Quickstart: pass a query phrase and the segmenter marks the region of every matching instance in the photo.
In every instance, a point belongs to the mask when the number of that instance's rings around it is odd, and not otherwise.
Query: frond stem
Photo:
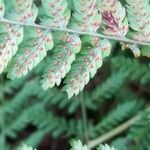
[[[102,143],[112,138],[126,130],[131,126],[138,120],[140,119],[140,116],[138,115],[134,117],[126,122],[115,128],[109,132],[108,132],[105,134],[93,140],[92,140],[88,143],[88,147],[92,149],[93,148]]]
[[[27,23],[12,21],[7,19],[1,18],[0,17],[0,22],[14,24],[23,26],[27,26],[40,28],[52,31],[61,31],[75,34],[84,35],[88,35],[97,37],[104,38],[117,41],[122,42],[133,44],[137,44],[141,45],[150,46],[150,43],[146,42],[137,41],[135,40],[129,39],[125,37],[109,36],[99,33],[85,32],[71,29],[67,28],[62,27],[64,28],[50,26],[46,26],[40,25],[33,23]]]
[[[89,140],[88,131],[88,124],[87,113],[85,104],[83,96],[84,96],[81,92],[80,96],[79,100],[80,98],[81,108],[82,117],[84,128],[84,135],[85,133],[84,137],[85,135],[86,144],[88,145]]]

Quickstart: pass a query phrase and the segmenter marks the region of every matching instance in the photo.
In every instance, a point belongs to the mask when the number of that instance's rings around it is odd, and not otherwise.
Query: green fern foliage
[[[105,117],[105,118],[101,120],[100,124],[97,124],[97,125],[94,130],[96,130],[93,133],[95,132],[96,136],[98,134],[103,134],[103,133],[112,129],[116,126],[121,123],[125,120],[131,117],[135,114],[134,111],[136,112],[142,108],[142,103],[140,104],[141,103],[137,103],[134,101],[127,101],[123,103],[116,108],[112,111],[111,111],[110,115],[106,116]]]
[[[129,32],[129,36],[130,36],[134,39],[141,41],[150,41],[150,15],[149,17],[150,9],[149,0],[136,0],[134,1],[126,0],[127,4],[126,6],[127,8],[127,14],[129,22],[129,26],[130,26],[132,30]],[[140,51],[137,45],[136,44],[136,48],[133,49],[132,46],[129,45],[133,51],[136,50],[135,56],[139,56],[141,52]],[[147,49],[149,49],[149,47],[145,48],[140,48],[142,49],[142,55],[149,57],[149,56],[148,52],[144,53],[143,52],[144,51]]]
[[[79,52],[81,48],[81,41],[78,35],[74,35],[63,33],[55,33],[56,35],[56,39],[61,38],[62,43],[57,43],[59,44],[55,47],[54,48],[52,56],[48,58],[47,69],[46,67],[45,73],[43,76],[43,82],[42,80],[43,85],[43,89],[48,89],[49,87],[52,88],[55,84],[60,85],[61,81],[61,78],[64,78],[69,71],[70,71],[72,62],[75,60],[75,54]]]
[[[64,86],[69,98],[79,93],[96,73],[101,66],[104,57],[110,55],[111,45],[110,39],[113,39],[124,42],[133,52],[135,56],[139,56],[141,54],[149,57],[149,49],[146,45],[149,45],[149,5],[148,0],[144,1],[136,1],[132,2],[127,0],[127,4],[123,5],[119,0],[115,1],[85,0],[74,0],[70,2],[66,0],[60,0],[56,1],[52,0],[40,0],[40,4],[32,0],[13,0],[8,3],[7,0],[0,0],[0,32],[1,36],[0,45],[0,73],[4,72],[8,72],[8,78],[13,79],[22,77],[26,75],[42,61],[46,58],[46,67],[43,71],[41,82],[44,90],[51,88],[56,85],[58,86],[62,83],[61,80],[65,78]],[[132,34],[129,40],[126,36]],[[138,3],[140,3],[141,7],[137,7]],[[146,46],[145,50],[142,45]],[[130,26],[132,30],[128,27]],[[137,10],[141,9],[141,11]]]
[[[73,96],[74,92],[76,95],[80,92],[78,91],[82,91],[84,87],[89,81],[90,77],[93,78],[96,73],[98,69],[102,66],[102,62],[103,56],[102,52],[105,51],[110,51],[111,47],[108,42],[101,42],[101,40],[97,46],[98,47],[88,48],[88,46],[85,50],[81,50],[81,53],[77,56],[76,61],[72,66],[71,71],[69,72],[67,77],[65,81],[66,86],[63,88],[67,91],[69,98]],[[75,68],[80,67],[77,69]]]
[[[62,0],[56,1],[52,0],[48,1],[50,0],[42,0],[41,3],[42,3],[40,8],[39,9],[39,16],[41,23],[42,24],[48,26],[61,27],[59,28],[64,27],[66,27],[68,23],[71,16],[71,12],[69,8],[68,7],[67,0]]]
[[[88,126],[87,134],[90,140],[94,140],[102,136],[109,135],[112,131],[137,115],[141,116],[141,119],[136,121],[130,128],[125,130],[117,135],[117,139],[115,136],[106,141],[102,142],[103,146],[100,149],[112,149],[111,144],[119,150],[124,150],[133,148],[139,150],[147,149],[149,141],[149,118],[148,111],[143,111],[149,103],[148,98],[149,98],[149,94],[147,90],[149,87],[149,66],[146,62],[131,58],[128,56],[122,56],[118,51],[117,56],[113,56],[103,62],[104,64],[104,68],[108,71],[99,70],[97,75],[91,88],[89,83],[84,91],[78,96],[73,96],[68,102],[66,93],[60,91],[60,89],[54,88],[50,90],[43,91],[39,85],[40,77],[47,65],[48,62],[46,58],[43,63],[41,63],[26,77],[11,81],[5,79],[5,74],[0,77],[0,122],[0,142],[3,147],[9,147],[7,148],[2,148],[5,150],[15,148],[22,143],[29,145],[38,149],[45,138],[50,135],[50,136],[55,142],[58,139],[67,141],[73,138],[79,139],[85,143],[85,133],[80,106],[81,104],[80,100],[83,100],[87,113],[88,120],[87,121]],[[90,39],[84,36],[81,40],[83,41],[87,48],[94,48],[93,45],[97,43],[98,39]],[[108,55],[110,51],[105,50],[101,53],[102,58]],[[86,147],[81,142],[77,142],[77,148]],[[28,132],[28,128],[32,128],[29,133],[22,137],[21,134]],[[82,53],[82,48],[78,54],[76,60]],[[137,93],[137,88],[131,87],[136,85],[140,87]],[[110,144],[109,148],[103,144],[106,142]],[[53,55],[53,49],[48,54]],[[57,33],[55,31],[55,37],[59,37]],[[145,84],[143,84],[143,76],[145,79]],[[91,42],[87,45],[87,40]],[[50,147],[54,146],[49,143]],[[143,115],[140,115],[141,111]],[[75,62],[71,65],[73,66]],[[60,45],[61,47],[62,41]]]
[[[15,55],[18,50],[18,46],[22,40],[23,38],[23,28],[17,25],[12,25],[8,23],[9,24],[1,23],[0,26],[1,32],[0,30],[2,37],[0,44],[1,49],[0,54],[0,73],[2,73],[7,66],[10,61],[14,55]]]
[[[17,21],[30,23],[34,23],[36,19],[38,12],[38,10],[36,6],[33,2],[34,1],[24,0],[13,0],[9,3],[8,3],[5,1],[4,0],[5,6],[5,17],[8,19],[12,20],[12,17],[14,21]]]
[[[78,31],[83,31],[96,32],[100,25],[101,21],[101,14],[98,13],[98,10],[96,6],[96,0],[88,0],[90,1],[82,0],[77,0],[79,1],[73,0],[74,3],[73,16],[70,23],[70,27],[73,29],[80,30]],[[87,11],[88,9],[88,13]]]
[[[149,0],[126,0],[127,4],[127,10],[129,22],[130,27],[132,28],[134,32],[131,33],[132,37],[135,39],[142,41],[150,41],[150,25],[149,21],[150,19],[149,12],[150,14],[150,9]]]
[[[47,54],[47,51],[51,49],[53,46],[53,42],[51,34],[45,30],[46,31],[36,28],[25,28],[24,31],[26,34],[26,36],[24,38],[24,42],[21,43],[19,47],[19,50],[17,54],[12,60],[9,66],[8,67],[8,77],[12,79],[18,78],[24,76],[38,64],[42,61]]]
[[[150,128],[150,122],[148,117],[149,113],[148,110],[146,111],[141,114],[140,113],[140,118],[130,130],[128,135],[127,136],[128,139],[132,139],[136,144],[135,147],[140,150],[148,148],[147,147],[148,144],[149,146],[150,134],[149,136]]]
[[[150,53],[150,4],[149,0],[0,0],[0,150],[10,150],[14,149],[23,150],[33,150],[32,146],[38,150],[55,149],[69,149],[69,143],[70,139],[80,139],[71,141],[71,150],[88,150],[92,149],[103,150],[149,150],[150,136],[150,110],[149,106],[150,90],[150,65],[149,61]],[[132,52],[137,59],[129,54]]]

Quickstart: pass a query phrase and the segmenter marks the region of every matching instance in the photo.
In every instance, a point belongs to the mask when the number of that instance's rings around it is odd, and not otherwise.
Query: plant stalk
[[[100,144],[112,138],[126,130],[133,125],[136,121],[140,119],[140,116],[135,116],[135,117],[131,119],[119,126],[115,128],[109,132],[108,132],[105,134],[93,140],[92,140],[88,143],[88,147],[92,149],[93,148],[94,148]]]
[[[88,35],[97,37],[104,38],[117,41],[128,43],[133,44],[137,44],[141,45],[150,46],[150,43],[146,42],[137,41],[135,40],[129,39],[125,37],[109,36],[99,33],[93,32],[94,33],[90,32],[85,32],[71,29],[67,28],[62,27],[64,28],[50,26],[46,26],[40,25],[34,23],[30,24],[32,23],[25,23],[13,21],[7,19],[1,18],[0,17],[0,22],[13,24],[16,25],[27,26],[40,28],[45,29],[51,31],[61,31],[75,34],[84,35]]]

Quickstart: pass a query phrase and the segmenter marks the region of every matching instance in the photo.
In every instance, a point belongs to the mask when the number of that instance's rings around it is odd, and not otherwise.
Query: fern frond
[[[61,81],[61,79],[65,77],[68,72],[70,71],[72,62],[75,60],[75,54],[79,52],[81,48],[81,41],[78,35],[77,35],[62,33],[58,32],[60,33],[54,33],[57,34],[56,38],[54,34],[54,37],[57,41],[59,36],[61,41],[63,41],[63,42],[59,44],[59,43],[54,47],[52,55],[48,60],[47,67],[43,76],[42,86],[44,90],[48,89],[49,87],[52,88],[55,84],[60,85]]]
[[[75,135],[77,137],[83,138],[84,131],[82,121],[81,119],[75,120],[77,119],[73,119],[67,120],[65,118],[56,116],[54,113],[48,113],[45,111],[37,110],[34,112],[34,116],[31,116],[32,120],[32,124],[38,127],[39,130],[47,130],[47,133],[51,133],[54,138],[61,136],[65,134],[66,136]],[[37,114],[40,117],[36,118]],[[53,124],[50,122],[54,122]],[[90,125],[91,126],[92,126],[91,122]]]
[[[33,4],[33,0],[11,0],[9,3],[4,0],[5,6],[6,7],[5,10],[5,18],[12,20],[13,17],[13,21],[23,22],[30,23],[34,23],[34,22],[36,19],[38,13],[38,9],[34,3]]]
[[[18,46],[21,42],[23,38],[23,28],[17,25],[8,24],[4,23],[0,23],[0,32],[1,36],[0,45],[0,74],[5,70],[8,64],[12,58],[16,53],[18,50]]]
[[[126,6],[127,10],[128,18],[129,22],[129,26],[130,26],[132,30],[131,31],[130,30],[128,35],[132,38],[141,41],[150,41],[150,18],[149,13],[150,15],[150,9],[149,0],[126,0],[127,4]],[[137,56],[139,56],[141,52],[142,54],[143,55],[143,50],[141,51],[140,52],[139,48],[138,48],[135,54]],[[146,53],[144,55],[145,56],[149,57],[149,55],[150,54]],[[138,55],[136,54],[138,51]],[[149,49],[149,47],[146,48]],[[132,46],[131,49],[132,51]],[[142,47],[140,48],[143,49]],[[135,48],[134,50],[136,50]],[[145,52],[145,49],[144,50]]]
[[[118,92],[118,91],[123,85],[126,80],[128,74],[127,73],[126,74],[124,70],[120,70],[120,71],[112,73],[113,74],[109,77],[103,82],[98,86],[91,92],[91,98],[96,101],[102,102],[106,99],[109,99]]]
[[[51,0],[42,0],[41,2],[42,4],[40,8],[39,9],[39,17],[42,25],[58,27],[63,28],[61,27],[66,27],[68,23],[71,16],[71,12],[69,8],[68,9],[68,5],[67,0],[57,0],[59,1]]]
[[[128,43],[132,49],[133,53],[137,56],[139,56],[140,48],[139,44],[144,45],[149,45],[149,6],[148,1],[142,1],[137,0],[133,3],[127,0],[128,5],[127,7],[128,19],[126,13],[124,6],[122,5],[120,1],[106,1],[88,0],[90,1],[82,0],[75,0],[68,3],[68,0],[41,0],[36,7],[36,1],[30,0],[13,0],[9,3],[5,0],[0,0],[0,33],[2,38],[0,40],[0,73],[6,70],[8,73],[8,77],[12,79],[19,78],[25,75],[39,64],[45,57],[50,54],[50,58],[48,57],[48,62],[43,75],[42,85],[45,90],[61,83],[61,79],[66,77],[64,89],[68,92],[69,97],[75,94],[77,95],[89,81],[90,77],[93,77],[102,64],[102,58],[109,55],[111,45],[107,39],[111,39]],[[125,36],[129,30],[128,25],[128,20],[132,29],[138,32],[138,35],[143,35],[142,40],[135,38],[132,35],[129,40]],[[142,11],[134,15],[134,11],[137,11],[139,7],[134,7],[138,2],[142,3]],[[101,58],[98,62],[90,53],[97,53],[98,57]],[[46,53],[53,48],[52,53]],[[88,62],[85,62],[86,57],[89,59]],[[135,16],[133,21],[130,16]],[[145,26],[141,30],[141,24]],[[81,52],[76,56],[81,48]],[[137,20],[141,17],[142,21]],[[90,40],[92,36],[93,40]],[[90,42],[94,40],[94,43]]]
[[[117,56],[119,57],[114,57],[112,60],[112,65],[113,71],[118,71],[118,69],[124,69],[127,74],[129,75],[129,79],[135,81],[139,81],[144,84],[149,84],[150,78],[149,74],[150,74],[149,68],[150,66],[149,64],[140,63],[138,60],[130,58],[125,58],[121,56]],[[121,63],[118,63],[119,62]]]
[[[101,120],[99,124],[98,123],[94,129],[95,131],[93,133],[95,132],[96,135],[105,133],[106,132],[110,130],[119,124],[120,124],[127,119],[128,119],[134,115],[143,107],[143,103],[138,103],[135,101],[128,101],[126,102],[125,102],[117,106],[117,108],[116,108],[110,112],[111,113],[106,116],[106,117]]]
[[[25,84],[23,88],[19,91],[17,95],[16,94],[10,103],[8,102],[7,102],[1,107],[0,112],[0,116],[3,112],[8,113],[10,113],[11,111],[12,114],[16,112],[19,108],[20,111],[21,107],[25,104],[25,101],[24,100],[28,99],[32,94],[33,96],[35,92],[36,93],[39,89],[37,85],[35,87],[35,82],[33,82]]]
[[[127,146],[129,148],[127,149],[132,149],[141,150],[145,149],[147,150],[149,145],[150,140],[150,136],[149,135],[150,129],[149,125],[150,123],[148,117],[149,111],[148,113],[149,108],[148,106],[148,109],[146,111],[142,111],[139,115],[139,119],[133,124],[129,130],[129,132],[127,132],[127,135],[120,138],[118,138],[112,142],[112,145],[118,148],[119,149],[126,150]]]
[[[12,58],[16,53],[18,51],[18,47],[21,42],[22,42],[24,33],[23,32],[23,26],[19,25],[14,25],[10,23],[2,23],[0,24],[1,28],[1,33],[3,36],[1,43],[1,48],[4,48],[1,50],[0,61],[0,73],[2,73],[4,69],[5,69]],[[14,21],[31,23],[35,23],[34,22],[37,16],[38,11],[37,7],[33,3],[33,1],[28,1],[22,0],[20,1],[14,0],[10,2],[9,3],[4,1],[5,3],[5,15],[2,13],[5,17],[6,18],[11,20],[13,18]],[[3,2],[2,0],[1,3]],[[2,5],[4,6],[3,3]],[[2,15],[1,17],[3,17]],[[4,11],[4,8],[3,9]]]
[[[71,98],[74,94],[76,95],[80,92],[78,91],[82,91],[85,85],[89,82],[90,78],[91,76],[91,78],[96,74],[97,70],[101,67],[102,63],[103,56],[102,53],[103,51],[108,50],[108,52],[111,48],[110,43],[108,42],[101,42],[101,39],[96,47],[88,47],[85,49],[81,50],[81,51],[77,57],[75,62],[72,66],[71,71],[69,72],[65,81],[66,86],[64,88],[67,92],[68,93],[68,97]]]
[[[101,14],[98,13],[98,8],[97,10],[96,3],[98,1],[94,0],[87,0],[89,1],[83,0],[73,0],[74,8],[73,10],[74,12],[69,25],[71,27],[69,28],[75,29],[81,31],[83,31],[96,32],[100,25],[101,21]]]
[[[132,126],[127,136],[127,138],[132,140],[136,143],[135,145],[135,149],[139,150],[146,149],[147,149],[148,144],[149,146],[150,138],[150,125],[149,127],[150,122],[148,117],[149,113],[147,109],[146,111],[143,111],[140,115],[141,118]]]
[[[49,31],[38,28],[25,27],[24,30],[24,40],[19,47],[19,51],[16,56],[15,56],[11,62],[11,63],[8,68],[8,77],[12,79],[17,78],[24,76],[33,68],[40,62],[41,62],[46,55],[47,50],[50,50],[53,46],[53,42],[51,34]],[[14,17],[15,15],[15,21],[18,21],[32,23],[34,24],[34,22],[38,14],[38,10],[34,3],[32,2],[34,1],[23,1],[25,0],[19,1],[15,0],[5,6],[9,7],[6,10],[6,15],[8,19],[11,19],[13,14]],[[15,10],[14,12],[10,12],[10,10]]]
[[[131,32],[131,37],[137,40],[142,41],[150,41],[150,14],[149,16],[150,12],[150,9],[149,0],[126,0],[127,4],[127,9],[129,24],[131,28],[132,28],[134,32]]]
[[[36,147],[48,132],[46,128],[45,130],[39,130],[34,133],[24,140],[23,139],[23,143],[25,143],[29,145],[32,145],[32,147]]]
[[[12,60],[8,67],[8,77],[12,79],[19,78],[26,75],[29,71],[30,71],[38,64],[42,61],[47,54],[47,51],[53,48],[53,41],[52,36],[50,32],[46,30],[42,30],[38,28],[25,28],[24,30],[25,34],[24,36],[24,40],[19,47],[19,50],[17,54]]]

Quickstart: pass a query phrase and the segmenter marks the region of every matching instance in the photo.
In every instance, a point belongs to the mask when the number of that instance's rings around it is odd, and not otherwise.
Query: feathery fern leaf
[[[131,28],[132,28],[134,32],[131,32],[131,34],[132,38],[133,38],[140,41],[150,41],[150,14],[149,16],[150,12],[150,7],[149,0],[126,0],[127,4],[127,9],[129,24]]]
[[[139,150],[146,149],[149,144],[150,138],[150,122],[148,117],[149,113],[147,109],[146,111],[145,111],[140,114],[140,118],[131,128],[128,135],[127,134],[127,138],[132,140],[135,141],[136,145],[136,149]]]
[[[58,38],[58,36],[60,37],[61,41],[63,41],[60,45],[58,42],[57,46],[54,47],[52,56],[48,59],[48,62],[47,67],[43,76],[43,82],[42,80],[43,88],[44,89],[48,89],[49,87],[52,88],[55,84],[60,85],[61,81],[61,78],[64,78],[69,71],[70,71],[72,62],[75,60],[75,54],[79,52],[81,47],[81,43],[80,39],[77,35],[62,33],[58,32],[60,33],[56,33],[54,34],[58,34],[56,37],[56,41]],[[55,35],[53,36],[55,37]]]
[[[5,6],[5,18],[12,20],[13,17],[13,21],[22,22],[30,23],[34,23],[34,22],[36,19],[38,13],[38,9],[34,3],[33,4],[33,0],[11,0],[9,3],[4,0]]]
[[[139,44],[145,45],[149,45],[149,5],[148,1],[141,0],[132,1],[126,0],[128,6],[124,8],[124,7],[119,0],[115,1],[79,0],[67,1],[69,0],[41,0],[36,7],[36,1],[30,0],[13,0],[8,3],[7,0],[0,0],[0,32],[1,36],[0,43],[0,73],[6,70],[8,73],[8,77],[12,79],[19,78],[24,76],[42,61],[47,55],[47,51],[53,48],[52,53],[48,56],[46,68],[44,71],[42,82],[43,89],[47,89],[52,87],[61,83],[61,79],[66,77],[65,84],[65,89],[68,93],[70,97],[75,94],[77,95],[89,81],[90,77],[93,77],[102,64],[102,59],[98,61],[93,59],[95,58],[88,53],[96,52],[99,58],[104,58],[106,56],[110,53],[110,43],[105,38],[118,40],[127,43],[135,55],[138,56],[141,52]],[[149,46],[145,53],[145,47],[142,51],[142,55],[149,55]],[[128,38],[125,37],[128,31],[133,35]],[[91,61],[88,62],[83,61],[86,57]],[[128,26],[130,26],[135,32],[129,30]],[[98,41],[93,44],[90,36],[92,36],[93,41]],[[142,6],[137,6],[139,2]],[[81,52],[76,56],[76,55],[81,49]],[[126,14],[125,8],[127,8],[127,15]],[[75,77],[80,74],[79,78]],[[129,25],[127,24],[129,19]],[[138,11],[140,9],[143,11]],[[86,45],[84,42],[85,39]]]
[[[49,31],[47,30],[42,30],[39,28],[24,27],[24,37],[23,41],[19,47],[19,51],[15,57],[13,59],[10,64],[8,68],[8,77],[12,79],[18,78],[24,76],[34,67],[40,62],[41,62],[46,55],[47,50],[50,50],[53,46],[53,42],[52,37]],[[20,21],[22,22],[33,23],[33,25],[38,14],[38,10],[34,3],[33,2],[33,1],[26,0],[28,1],[23,0],[21,1],[14,0],[9,3],[6,8],[6,15],[8,19],[11,19],[13,14],[13,16],[15,21]],[[14,10],[13,11],[13,12],[10,11]]]
[[[127,101],[117,106],[117,108],[116,108],[109,113],[111,114],[109,114],[104,118],[100,122],[94,129],[95,134],[98,135],[98,134],[102,134],[110,130],[127,119],[128,119],[134,115],[143,107],[143,103],[138,103],[135,101]]]
[[[150,39],[150,7],[149,0],[126,0],[127,3],[126,8],[127,6],[127,11],[129,23],[130,28],[131,26],[132,31],[129,32],[129,36],[133,38],[134,39],[141,41],[148,41],[149,43]],[[139,56],[141,52],[140,52],[139,48],[133,49],[131,46],[131,50],[136,50],[135,51],[135,56]],[[150,54],[146,53],[144,55],[148,57],[150,56],[148,55]],[[147,47],[147,48],[150,52],[149,47]],[[142,51],[142,56],[143,54],[143,50]],[[136,47],[138,47],[137,45]],[[142,49],[144,48],[140,48]],[[145,48],[144,49],[145,51]]]
[[[1,23],[0,25],[2,30],[1,34],[3,35],[3,40],[1,44],[2,48],[0,58],[1,62],[0,69],[0,74],[5,69],[12,58],[16,53],[18,51],[18,47],[21,42],[22,42],[24,34],[23,31],[23,26],[19,25],[14,25],[10,23]],[[29,23],[34,23],[35,20],[37,16],[38,10],[33,2],[34,1],[28,1],[22,0],[20,1],[14,0],[8,3],[5,2],[5,18],[10,19],[11,21],[12,17],[14,21],[17,21]],[[13,70],[13,65],[12,68]],[[1,2],[3,2],[2,0]],[[1,17],[3,17],[2,15]]]
[[[91,98],[96,101],[103,102],[104,102],[105,99],[110,99],[123,85],[126,80],[128,74],[123,70],[119,70],[118,72],[114,72],[110,77],[103,82],[102,81],[101,85],[97,86],[96,89],[94,89],[91,93]]]
[[[144,83],[149,84],[150,78],[149,73],[150,75],[150,70],[149,66],[150,68],[149,62],[148,64],[140,63],[138,60],[130,58],[125,58],[121,56],[117,56],[112,59],[112,65],[113,71],[118,71],[118,69],[124,69],[125,72],[129,75],[130,75],[129,78],[130,80],[139,81],[144,84]],[[119,62],[121,63],[118,63]]]
[[[111,47],[109,43],[105,42],[103,43],[100,39],[99,45],[98,43],[97,47],[88,47],[85,49],[81,50],[81,54],[80,52],[78,56],[77,55],[76,61],[72,66],[71,71],[69,72],[65,81],[66,86],[63,88],[67,91],[68,95],[69,98],[73,96],[74,94],[76,95],[80,92],[78,91],[82,91],[84,87],[89,81],[90,77],[92,77],[96,74],[97,70],[101,67],[102,63],[103,56],[102,53],[103,51],[108,50],[108,52],[111,48],[109,47]]]
[[[8,23],[9,24],[4,23],[0,23],[0,33],[1,37],[0,44],[0,73],[2,73],[6,68],[8,64],[12,58],[16,53],[18,50],[18,46],[22,40],[23,38],[23,28],[17,25],[13,25]]]
[[[69,24],[70,28],[75,29],[81,31],[85,31],[96,32],[100,25],[101,21],[101,14],[98,13],[98,10],[96,6],[96,0],[87,0],[89,1],[83,0],[73,0],[74,7],[73,12],[74,10],[73,17],[71,19],[70,26]]]
[[[68,8],[67,0],[41,0],[42,5],[39,9],[39,17],[42,25],[52,26],[57,27],[66,27],[68,23],[71,16],[71,12]]]
[[[47,51],[53,48],[53,41],[51,33],[48,33],[50,32],[46,30],[42,30],[38,28],[28,28],[28,27],[24,29],[25,34],[24,36],[24,40],[19,47],[19,50],[17,54],[12,60],[9,66],[8,67],[8,77],[12,79],[19,78],[26,75],[29,71],[42,61],[47,54]]]

